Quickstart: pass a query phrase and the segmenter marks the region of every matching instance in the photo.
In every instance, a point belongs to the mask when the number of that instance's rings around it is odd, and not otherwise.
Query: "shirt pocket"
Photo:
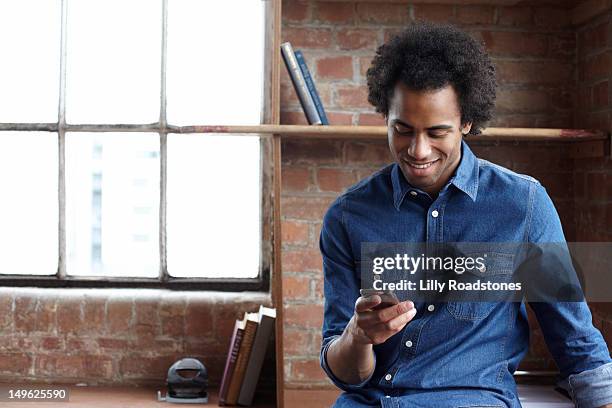
[[[495,252],[488,252],[485,264],[485,268],[466,271],[464,279],[461,279],[462,282],[475,282],[479,280],[483,282],[500,283],[508,283],[512,282],[513,274],[514,254]],[[467,321],[474,321],[481,320],[488,316],[498,303],[505,300],[495,300],[491,301],[492,295],[486,291],[478,290],[465,295],[468,300],[450,301],[446,303],[446,309],[455,319]],[[481,256],[483,253],[473,255],[473,257]]]

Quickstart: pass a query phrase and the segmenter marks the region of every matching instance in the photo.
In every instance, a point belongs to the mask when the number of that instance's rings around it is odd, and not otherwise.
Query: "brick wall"
[[[612,78],[612,54],[610,50],[612,45],[612,12],[608,11],[589,20],[577,28],[577,80],[578,103],[575,115],[575,121],[578,126],[602,128],[608,131],[612,130],[612,111],[609,82]],[[605,157],[576,160],[574,164],[575,213],[577,241],[612,241],[612,161],[609,156]],[[612,345],[612,307],[608,304],[591,304],[595,322],[601,329],[608,343]]]
[[[485,5],[443,5],[414,2],[374,2],[283,1],[282,41],[290,41],[296,49],[302,49],[332,125],[377,125],[385,123],[367,102],[365,74],[377,46],[414,19],[454,22],[484,41],[497,68],[499,83],[497,114],[492,125],[515,127],[575,127],[579,119],[574,114],[577,89],[575,27],[571,26],[568,2],[537,2],[540,6],[525,5],[508,7]],[[321,338],[322,308],[322,277],[318,241],[322,216],[330,203],[344,189],[392,160],[385,142],[315,141],[285,141],[282,146],[283,162],[282,226],[283,230],[283,275],[285,322],[284,358],[285,386],[289,388],[326,387],[330,384],[319,367],[318,356]],[[560,213],[567,239],[571,241],[578,239],[576,216],[582,217],[582,212],[575,210],[576,197],[586,197],[573,182],[574,160],[569,157],[567,145],[556,143],[489,143],[470,143],[477,155],[512,169],[538,178],[547,189]],[[306,124],[305,119],[288,77],[283,69],[281,81],[281,122],[288,124]],[[521,365],[521,369],[549,369],[554,367],[538,326],[534,323],[530,352]],[[595,321],[601,328],[605,320],[598,314]]]
[[[259,304],[270,305],[269,296],[262,294],[239,295],[216,292],[174,292],[155,290],[71,290],[19,288],[0,288],[0,381],[106,384],[146,384],[163,385],[170,365],[179,358],[193,356],[204,362],[208,369],[212,385],[217,385],[220,380],[235,319],[241,317],[244,311],[257,311]],[[270,359],[265,364],[263,384],[269,386],[274,380],[274,361]]]

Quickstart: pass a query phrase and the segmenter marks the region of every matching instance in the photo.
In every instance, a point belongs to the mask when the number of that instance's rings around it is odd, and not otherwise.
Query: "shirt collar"
[[[461,157],[460,162],[455,172],[449,182],[469,196],[474,201],[476,200],[478,185],[478,179],[479,171],[478,160],[464,140],[461,141]],[[415,190],[406,180],[398,164],[396,162],[392,169],[391,174],[393,190],[393,201],[395,207],[398,211],[408,191]]]

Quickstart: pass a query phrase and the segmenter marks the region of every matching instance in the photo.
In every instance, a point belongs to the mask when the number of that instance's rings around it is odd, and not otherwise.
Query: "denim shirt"
[[[324,218],[320,238],[320,248],[323,258],[325,306],[320,363],[332,382],[345,391],[336,402],[337,407],[371,406],[396,407],[520,407],[513,374],[529,347],[529,330],[525,304],[520,302],[415,303],[417,314],[401,331],[383,343],[374,346],[375,369],[372,375],[360,384],[347,384],[337,378],[327,364],[326,353],[331,342],[340,336],[353,314],[360,287],[359,259],[361,242],[565,242],[559,217],[544,187],[536,180],[475,157],[466,143],[462,142],[462,158],[454,174],[435,199],[408,184],[397,164],[389,165],[349,189],[332,204]],[[591,312],[585,302],[530,303],[541,326],[545,339],[577,407],[596,407],[612,402],[612,364],[607,346],[600,332],[593,326]]]

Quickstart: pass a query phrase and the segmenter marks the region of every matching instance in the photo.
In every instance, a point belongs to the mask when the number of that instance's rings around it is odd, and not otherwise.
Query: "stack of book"
[[[298,50],[294,52],[290,42],[286,42],[281,45],[281,53],[298,98],[306,116],[307,120],[310,125],[328,125],[329,122],[324,110],[323,106],[304,58],[302,52]]]
[[[236,320],[229,348],[219,394],[219,406],[236,405],[251,406],[255,390],[260,374],[269,340],[274,328],[276,309],[260,306],[258,313],[245,313],[243,320]]]

